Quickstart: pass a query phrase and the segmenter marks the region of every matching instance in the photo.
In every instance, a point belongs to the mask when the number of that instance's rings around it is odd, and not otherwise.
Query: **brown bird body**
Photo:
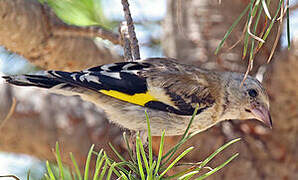
[[[202,131],[207,129],[219,122],[230,119],[249,119],[256,118],[271,127],[272,124],[269,112],[269,101],[267,93],[260,83],[254,78],[249,75],[241,87],[240,85],[243,79],[243,74],[228,72],[217,72],[205,70],[198,67],[181,64],[172,59],[164,58],[152,58],[133,62],[126,62],[103,65],[78,72],[46,71],[41,75],[4,76],[8,83],[24,86],[36,86],[50,89],[52,92],[61,93],[67,95],[79,95],[85,100],[90,101],[105,110],[109,120],[125,128],[136,131],[145,131],[147,127],[144,110],[147,110],[149,117],[153,135],[161,135],[162,130],[166,130],[166,135],[178,135],[183,134],[187,126],[196,106],[198,105],[198,112],[189,131]]]

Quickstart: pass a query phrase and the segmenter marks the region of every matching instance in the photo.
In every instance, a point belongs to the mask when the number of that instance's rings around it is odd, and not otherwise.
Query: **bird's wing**
[[[214,100],[209,91],[208,86],[203,80],[193,78],[193,77],[202,78],[185,73],[185,68],[189,68],[192,72],[192,67],[185,67],[172,61],[162,60],[149,60],[137,62],[123,62],[104,65],[77,72],[47,71],[45,75],[26,75],[21,78],[12,77],[6,78],[8,82],[18,85],[30,85],[48,88],[73,89],[76,87],[83,87],[133,104],[181,115],[192,115],[196,105],[199,104],[199,113],[213,104]]]
[[[164,110],[178,114],[183,115],[192,115],[197,104],[199,109],[198,113],[213,105],[215,101],[210,92],[208,86],[203,86],[203,85],[184,75],[174,74],[169,74],[159,77],[154,80],[148,80],[149,88],[149,93],[153,95],[159,101],[150,101],[145,106],[157,109]]]
[[[210,92],[209,85],[203,74],[198,74],[192,66],[187,66],[179,64],[174,61],[159,59],[147,59],[147,60],[136,62],[124,62],[109,64],[91,68],[80,72],[71,73],[58,71],[50,71],[49,73],[59,79],[63,80],[67,79],[67,81],[75,85],[87,88],[104,94],[130,103],[181,115],[192,115],[197,104],[199,105],[199,112],[213,105],[215,101]]]

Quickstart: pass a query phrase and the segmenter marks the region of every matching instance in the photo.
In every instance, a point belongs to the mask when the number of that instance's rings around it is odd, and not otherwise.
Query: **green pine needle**
[[[227,38],[228,38],[233,30],[240,21],[242,18],[247,12],[250,6],[247,6],[238,17],[231,26],[226,33],[223,38],[219,45],[217,47],[215,51],[215,55],[217,55],[219,51],[222,47]]]
[[[169,170],[182,158],[194,148],[195,147],[190,147],[187,149],[178,156],[167,168],[163,171],[159,177],[161,178],[161,177],[165,175],[168,170]]]
[[[142,142],[138,133],[136,137],[136,161],[129,161],[119,154],[114,147],[110,143],[110,147],[122,162],[116,162],[108,157],[102,148],[98,153],[93,152],[94,145],[91,146],[88,153],[85,165],[84,179],[89,179],[90,171],[90,165],[92,154],[96,154],[97,156],[93,178],[93,180],[97,179],[101,180],[105,178],[111,180],[113,173],[120,179],[137,180],[139,177],[143,180],[158,180],[181,179],[186,180],[191,179],[194,175],[198,175],[201,169],[205,167],[205,165],[226,148],[232,144],[240,140],[240,138],[230,141],[219,148],[202,162],[200,163],[193,163],[192,167],[184,169],[172,176],[164,177],[170,169],[177,165],[178,162],[191,151],[195,147],[190,147],[188,148],[175,158],[170,157],[172,154],[166,159],[171,162],[168,166],[164,161],[162,164],[162,157],[164,145],[165,132],[163,129],[160,143],[159,152],[157,159],[153,161],[153,153],[152,156],[152,163],[150,163],[150,155],[145,152]],[[70,153],[70,157],[73,163],[75,174],[70,173],[67,167],[62,164],[58,141],[56,144],[56,157],[58,165],[58,169],[57,174],[60,173],[60,179],[65,176],[64,173],[72,175],[72,178],[81,180],[82,178],[78,165],[72,153]],[[175,154],[175,153],[182,144],[199,132],[194,132],[188,135],[189,125],[184,134],[171,153]],[[216,172],[227,164],[239,154],[235,154],[224,163],[199,177],[200,178],[205,178]],[[43,177],[48,180],[56,180],[55,174],[51,168],[48,161],[46,162],[47,174]],[[150,122],[147,113],[146,117],[148,128],[148,137],[151,138]],[[197,106],[196,109],[190,121],[190,124],[197,112],[198,108]],[[150,146],[151,150],[152,153],[152,146]],[[124,134],[125,139],[127,139]]]
[[[92,153],[94,148],[94,144],[92,144],[90,149],[89,150],[85,166],[84,180],[88,180],[89,178],[88,179],[89,173],[89,171],[90,167],[89,169]]]
[[[264,35],[262,39],[265,40],[266,40],[273,26],[273,25],[275,22],[280,10],[281,6],[283,2],[283,0],[280,0],[278,7],[276,11],[275,15],[271,21],[271,22]],[[264,43],[260,42],[258,48],[258,49],[261,48]]]
[[[288,5],[287,8],[288,6],[286,14],[287,18],[286,17],[287,21],[287,38],[288,48],[289,50],[291,45],[290,30],[290,25],[289,10],[289,4],[286,5]],[[286,2],[289,3],[289,1]]]
[[[72,153],[70,151],[70,157],[74,166],[75,171],[77,176],[79,180],[82,180],[82,176],[77,163]]]
[[[57,141],[56,143],[56,157],[59,169],[60,174],[60,178],[63,180],[64,180],[64,173],[63,168],[64,170],[63,165],[60,152],[59,147],[59,145]]]
[[[50,166],[49,161],[46,161],[46,165],[47,171],[48,174],[50,179],[52,180],[56,180],[56,179],[52,170]]]
[[[137,135],[136,150],[137,159],[139,171],[140,175],[142,180],[145,180],[145,175],[144,173],[142,161],[140,153],[140,146],[138,142],[138,140],[139,138],[140,140],[139,135]]]
[[[158,157],[157,164],[155,170],[154,176],[156,176],[158,173],[159,168],[161,163],[163,150],[164,144],[165,130],[162,131],[162,132],[160,144]]]
[[[231,157],[225,162],[219,166],[210,171],[196,179],[197,180],[202,180],[208,177],[216,172],[222,168],[229,163],[239,155],[239,153],[234,154],[232,157]]]

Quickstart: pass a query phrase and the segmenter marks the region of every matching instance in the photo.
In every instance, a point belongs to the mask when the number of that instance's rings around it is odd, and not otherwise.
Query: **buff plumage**
[[[196,106],[198,105],[198,112],[192,124],[191,131],[202,131],[207,129],[221,121],[231,119],[250,119],[254,118],[259,120],[271,127],[272,123],[269,111],[269,101],[267,93],[260,83],[255,78],[248,76],[243,85],[240,85],[243,78],[243,74],[228,72],[217,72],[205,70],[197,67],[178,63],[176,60],[167,58],[152,58],[133,62],[123,62],[104,65],[77,72],[47,71],[34,75],[4,76],[7,82],[13,84],[23,86],[34,86],[48,89],[52,92],[59,93],[66,95],[79,95],[85,100],[90,101],[105,110],[109,120],[125,128],[136,131],[145,131],[147,127],[144,110],[147,109],[150,119],[153,135],[160,135],[164,128],[167,135],[178,135],[182,134],[187,126]]]

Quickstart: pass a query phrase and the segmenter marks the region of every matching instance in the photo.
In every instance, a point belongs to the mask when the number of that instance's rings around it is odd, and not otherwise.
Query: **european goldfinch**
[[[28,75],[6,76],[2,77],[9,83],[21,86],[34,86],[48,89],[52,92],[67,95],[79,95],[85,100],[92,102],[101,108],[104,109],[109,120],[125,128],[136,131],[146,131],[147,127],[144,110],[147,109],[150,120],[152,135],[157,136],[161,135],[162,130],[166,130],[166,135],[170,136],[183,134],[188,124],[197,104],[199,106],[198,111],[189,131],[203,131],[222,121],[230,119],[250,119],[254,118],[261,121],[272,128],[272,123],[269,111],[269,97],[259,81],[249,75],[241,87],[241,85],[244,75],[232,72],[218,72],[206,70],[194,66],[182,64],[173,59],[167,58],[149,58],[151,59],[140,60],[136,62],[122,62],[104,65],[77,72],[51,71],[44,71],[38,75]]]

